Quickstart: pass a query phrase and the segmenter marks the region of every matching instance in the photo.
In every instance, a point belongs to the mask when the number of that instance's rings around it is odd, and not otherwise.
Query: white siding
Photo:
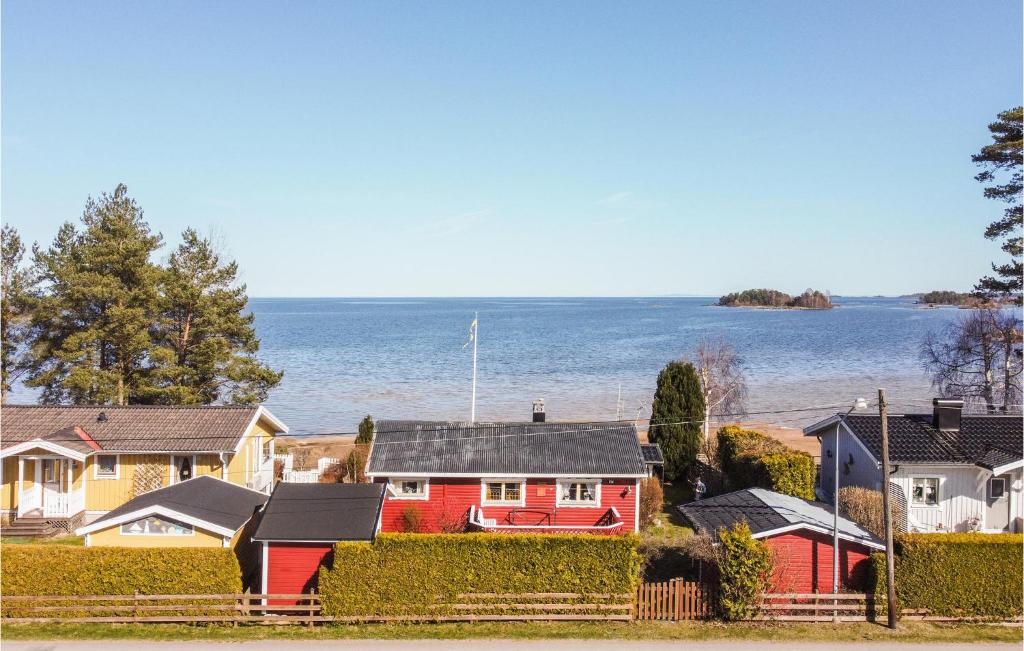
[[[1009,496],[1010,504],[1011,531],[1019,533],[1024,531],[1024,469],[1019,469],[1010,473],[1012,477],[1011,487]]]
[[[933,531],[951,531],[960,532],[972,530],[971,518],[978,518],[978,529],[984,525],[985,498],[985,483],[990,473],[973,466],[942,466],[904,465],[893,475],[893,482],[902,488],[907,498],[910,530]],[[915,506],[912,501],[912,477],[938,477],[940,481],[939,502],[936,506]]]

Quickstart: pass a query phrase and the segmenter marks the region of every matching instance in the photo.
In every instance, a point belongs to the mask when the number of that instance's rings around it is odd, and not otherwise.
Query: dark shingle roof
[[[50,435],[66,428],[79,426],[104,450],[124,452],[211,452],[232,451],[259,409],[257,406],[154,407],[146,406],[60,406],[4,405],[0,410],[2,426],[2,447]],[[63,436],[72,443],[79,437]],[[107,416],[105,422],[99,419],[101,412]]]
[[[664,465],[664,459],[663,454],[659,445],[655,443],[646,443],[640,445],[643,458],[645,463]]]
[[[924,414],[894,415],[888,417],[890,459],[894,463],[953,463],[976,464],[996,458],[1014,461],[1024,458],[1024,423],[1020,416],[997,416],[963,415],[959,431],[939,430],[932,425],[932,416]],[[881,459],[881,423],[879,415],[845,415],[845,423],[876,459]]]
[[[685,517],[693,523],[698,532],[710,535],[717,540],[720,527],[730,528],[739,521],[746,521],[755,537],[781,529],[795,527],[822,532],[832,530],[834,519],[832,507],[820,502],[814,502],[760,488],[750,488],[685,504],[678,507]],[[838,520],[840,537],[878,548],[882,546],[881,541],[861,526],[842,516]]]
[[[145,493],[128,501],[90,524],[90,528],[123,515],[151,507],[156,506],[187,515],[227,529],[236,530],[245,524],[253,515],[256,508],[267,502],[267,495],[209,476],[201,476],[196,478]]]
[[[373,540],[385,488],[384,483],[362,484],[312,484],[278,483],[266,507],[253,539],[277,541],[308,541]]]
[[[373,445],[368,465],[368,474],[375,475],[507,474],[511,476],[532,475],[645,476],[646,469],[635,427],[627,422],[608,424],[573,423],[506,423],[480,424],[416,421],[381,421],[376,425]]]

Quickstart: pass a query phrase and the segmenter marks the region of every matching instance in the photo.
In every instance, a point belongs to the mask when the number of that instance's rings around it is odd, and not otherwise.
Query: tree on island
[[[976,309],[951,323],[941,333],[929,333],[922,344],[921,355],[925,367],[931,375],[933,384],[944,397],[964,399],[967,404],[984,404],[987,412],[1004,411],[1018,411],[1021,400],[1021,361],[1016,349],[1021,337],[1021,320],[1013,311],[996,308]]]
[[[34,248],[34,266],[44,286],[33,306],[27,385],[43,389],[39,401],[50,404],[207,404],[218,402],[249,404],[264,400],[270,390],[282,377],[255,359],[259,344],[252,327],[253,317],[243,313],[246,306],[245,286],[235,286],[236,263],[222,265],[211,244],[189,229],[165,268],[150,261],[163,242],[160,233],[152,233],[137,202],[129,197],[123,183],[113,192],[87,201],[80,230],[70,222],[64,224],[49,249]]]
[[[979,182],[987,185],[984,190],[984,197],[1008,203],[1002,218],[990,223],[985,232],[985,238],[992,240],[1003,239],[1002,250],[1010,255],[1010,261],[1003,264],[991,264],[995,275],[983,277],[975,287],[975,291],[986,297],[1020,294],[1022,287],[1022,275],[1024,268],[1022,264],[1024,215],[1021,198],[1024,187],[1024,162],[1021,157],[1024,152],[1024,110],[1021,106],[999,113],[997,121],[988,126],[993,142],[971,157],[974,163],[985,169],[974,177]],[[997,173],[1007,173],[1010,177],[1001,184],[996,181]]]
[[[822,292],[808,288],[799,296],[795,298],[778,290],[761,288],[763,289],[750,289],[725,295],[719,299],[718,306],[739,307],[762,307],[785,308],[823,309],[832,308],[831,298],[828,292]]]
[[[659,444],[665,458],[664,475],[666,479],[674,480],[683,476],[695,460],[700,449],[702,428],[705,418],[705,406],[700,382],[696,368],[691,362],[672,361],[659,373],[648,434],[649,441]]]
[[[23,345],[28,341],[31,310],[38,282],[32,268],[24,264],[25,248],[17,231],[9,225],[4,225],[0,234],[0,278],[0,362],[1,377],[0,382],[0,401],[4,400],[13,383],[25,370],[23,362]]]
[[[742,359],[731,344],[723,338],[702,337],[692,356],[692,362],[696,370],[707,415],[704,421],[702,429],[704,445],[710,441],[710,423],[712,416],[719,419],[742,412],[745,408],[747,390]]]

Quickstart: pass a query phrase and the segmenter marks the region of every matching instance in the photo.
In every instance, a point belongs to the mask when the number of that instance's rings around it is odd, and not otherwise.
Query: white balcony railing
[[[249,488],[259,491],[264,491],[271,485],[273,477],[273,466],[272,463],[262,468],[254,473],[251,479],[247,484]]]

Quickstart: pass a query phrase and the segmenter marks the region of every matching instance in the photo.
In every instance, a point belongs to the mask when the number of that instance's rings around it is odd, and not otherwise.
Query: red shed
[[[748,522],[754,538],[762,540],[773,549],[775,566],[773,588],[774,592],[831,593],[833,584],[833,511],[831,506],[820,502],[813,502],[759,488],[751,488],[681,505],[679,509],[698,531],[717,537],[718,528],[728,528],[740,521]],[[884,544],[875,536],[854,522],[840,516],[839,521],[839,567],[840,589],[861,591],[865,589],[871,551],[884,549]]]
[[[530,422],[526,423],[462,423],[419,421],[379,421],[376,427],[366,475],[387,486],[383,504],[380,530],[384,532],[407,531],[430,532],[472,530],[499,532],[581,532],[605,534],[622,534],[638,531],[639,482],[650,474],[650,464],[641,449],[635,426],[631,422],[597,423]],[[659,452],[656,446],[650,446],[649,452]]]
[[[377,530],[384,487],[379,484],[305,484],[279,483],[267,504],[253,540],[262,546],[262,593],[267,594],[306,594],[317,587],[319,568],[332,563],[334,544],[340,541],[372,541]],[[295,604],[297,599],[271,600],[271,604]]]

